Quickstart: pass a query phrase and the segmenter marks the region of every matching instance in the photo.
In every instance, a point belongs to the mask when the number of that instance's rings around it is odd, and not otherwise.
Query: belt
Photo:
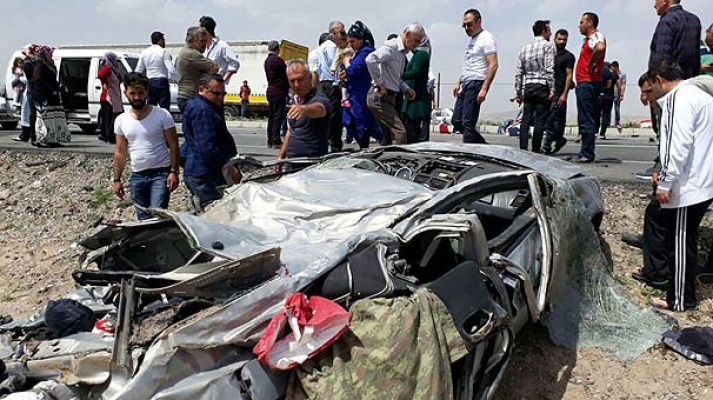
[[[395,91],[388,89],[387,88],[386,93],[387,95],[391,95],[395,96],[400,94],[400,92]],[[378,89],[378,86],[374,86],[374,88]]]
[[[140,171],[134,172],[131,173],[142,175],[151,175],[161,173],[167,173],[171,171],[171,166],[166,166],[168,167],[151,168]]]

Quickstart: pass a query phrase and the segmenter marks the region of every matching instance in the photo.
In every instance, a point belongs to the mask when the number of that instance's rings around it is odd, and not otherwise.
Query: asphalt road
[[[649,140],[653,138],[653,131],[646,129],[627,129],[620,134],[614,129],[609,129],[607,140],[597,139],[596,146],[597,162],[582,165],[592,174],[604,180],[635,180],[633,173],[645,170],[650,167],[657,150],[657,144]],[[77,129],[73,129],[72,142],[59,149],[37,149],[26,143],[12,141],[11,138],[18,135],[18,130],[0,131],[0,150],[25,150],[41,152],[51,151],[88,153],[107,157],[113,153],[113,146],[100,141],[93,135],[84,134]],[[235,139],[239,153],[252,155],[265,160],[275,158],[278,150],[266,147],[265,130],[265,123],[260,121],[230,121],[229,129]],[[496,127],[486,127],[484,136],[489,143],[514,147],[518,147],[518,138],[494,134]],[[556,156],[565,159],[574,157],[579,149],[579,144],[574,142],[575,136],[568,132],[566,136],[569,142]],[[432,133],[431,140],[438,142],[450,142],[459,143],[462,139],[461,135]],[[345,147],[356,149],[356,145],[352,144]]]

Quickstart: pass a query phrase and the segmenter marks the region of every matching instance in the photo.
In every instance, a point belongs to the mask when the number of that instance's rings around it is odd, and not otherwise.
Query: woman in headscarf
[[[347,130],[347,136],[354,137],[361,148],[368,148],[371,137],[381,141],[383,135],[376,120],[367,106],[366,99],[368,92],[372,87],[371,78],[366,65],[366,58],[374,49],[374,39],[369,29],[360,21],[356,21],[350,28],[347,34],[347,41],[355,53],[353,58],[345,60],[346,70],[342,73],[346,78],[346,84],[349,102],[351,107],[343,109],[343,124]]]
[[[35,58],[31,80],[32,96],[36,108],[37,116],[35,127],[36,140],[33,144],[38,147],[59,147],[61,142],[67,142],[71,141],[71,135],[67,127],[66,118],[61,102],[59,84],[57,80],[57,71],[52,57],[54,48],[47,46],[39,46],[34,50]]]
[[[424,36],[417,48],[414,51],[411,59],[407,65],[402,78],[416,93],[414,100],[406,100],[403,107],[402,114],[407,131],[409,144],[429,140],[432,98],[428,88],[429,73],[431,52],[431,45],[428,36]]]
[[[114,121],[117,115],[121,114],[123,109],[120,84],[123,80],[122,73],[118,66],[120,62],[114,52],[106,52],[100,61],[100,69],[98,73],[98,77],[102,84],[102,91],[100,97],[100,109],[98,117],[100,130],[99,139],[105,142],[115,143]]]

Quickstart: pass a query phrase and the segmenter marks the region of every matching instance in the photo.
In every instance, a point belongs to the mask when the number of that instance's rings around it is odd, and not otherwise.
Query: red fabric
[[[107,88],[106,88],[108,80],[112,73],[110,68],[106,64],[100,68],[98,74],[98,78],[102,84],[102,90],[100,96],[100,102],[107,102]]]
[[[593,48],[589,46],[590,38],[595,37],[602,36],[600,32],[596,31],[593,34],[585,38],[581,50],[576,69],[576,83],[585,82],[598,82],[602,81],[604,57],[603,55],[596,63],[596,70],[593,74],[589,72],[589,64],[593,55]]]
[[[443,134],[451,133],[449,131],[448,125],[444,123],[441,123],[439,126],[439,132]]]
[[[289,296],[286,300],[284,310],[274,316],[253,351],[262,363],[274,369],[286,370],[292,368],[317,354],[338,339],[348,328],[352,315],[335,302],[318,296],[308,297],[301,293],[296,293]],[[294,332],[291,326],[289,331],[285,329],[292,317],[297,324],[299,332]]]

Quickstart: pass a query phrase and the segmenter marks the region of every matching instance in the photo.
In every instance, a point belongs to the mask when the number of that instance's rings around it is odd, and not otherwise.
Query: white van
[[[85,133],[94,133],[97,127],[100,105],[101,83],[98,76],[100,58],[109,50],[93,49],[56,49],[53,54],[53,58],[58,71],[58,80],[60,84],[62,101],[66,114],[68,123],[77,124]],[[115,52],[120,60],[119,68],[123,74],[133,71],[138,62],[139,54]],[[16,57],[23,57],[18,50],[12,56],[8,62],[5,83],[5,88],[10,88],[13,79],[12,64]],[[14,92],[6,89],[5,102],[8,110],[12,109],[11,104]],[[124,97],[125,108],[129,107],[127,99]],[[6,129],[14,127],[6,128],[10,123],[1,125]]]

